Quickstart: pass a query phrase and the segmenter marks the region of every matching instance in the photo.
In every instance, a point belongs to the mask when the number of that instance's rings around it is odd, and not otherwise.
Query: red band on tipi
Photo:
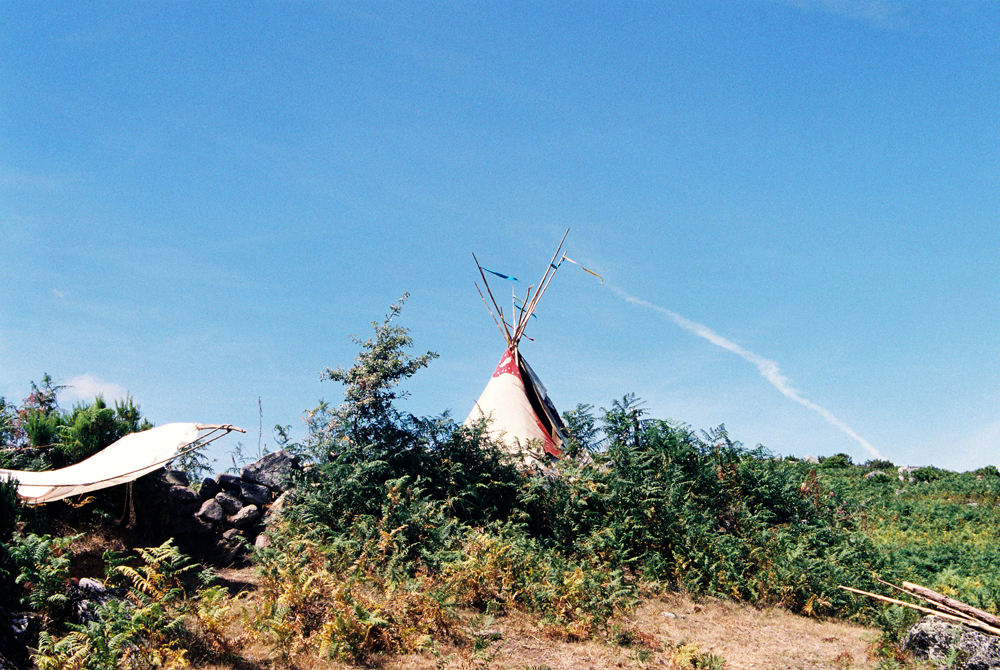
[[[505,351],[505,352],[492,377],[499,377],[504,374],[510,374],[515,375],[519,380],[521,376],[513,356],[509,349]]]

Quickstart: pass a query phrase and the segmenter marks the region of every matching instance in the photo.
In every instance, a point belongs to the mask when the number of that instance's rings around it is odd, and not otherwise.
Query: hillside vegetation
[[[324,659],[356,664],[378,663],[386,654],[420,652],[444,660],[454,652],[478,659],[492,647],[492,620],[527,615],[547,639],[636,644],[642,636],[621,624],[621,615],[646,599],[675,591],[779,607],[813,617],[835,617],[880,625],[891,643],[910,614],[881,608],[838,589],[839,583],[879,591],[877,579],[918,581],[995,612],[999,603],[996,537],[998,472],[994,469],[960,475],[925,467],[903,483],[890,463],[854,465],[843,454],[810,464],[743,447],[721,427],[701,433],[679,423],[647,417],[639,400],[628,395],[599,411],[583,405],[566,414],[576,456],[541,470],[524,470],[487,437],[484,425],[463,429],[447,416],[416,417],[397,410],[398,384],[431,362],[433,353],[412,357],[407,329],[394,324],[401,302],[366,342],[351,368],[328,369],[324,376],[345,386],[345,402],[334,408],[322,405],[308,416],[309,435],[302,443],[282,445],[309,459],[290,501],[269,526],[270,546],[248,552],[258,582],[252,595],[231,593],[167,540],[136,552],[106,555],[99,576],[120,589],[87,623],[73,623],[65,603],[76,527],[119,523],[97,499],[79,509],[60,503],[32,512],[19,508],[10,485],[0,486],[0,580],[6,608],[38,612],[42,629],[34,660],[42,668],[181,667],[188,663],[226,667],[298,667]],[[4,464],[78,459],[94,447],[70,449],[80,415],[110,411],[113,424],[140,429],[138,411],[92,406],[60,414],[53,394],[44,409],[3,404]],[[721,667],[725,661],[693,650],[679,667]],[[886,668],[904,661],[886,645],[874,649]],[[42,448],[36,425],[53,422],[48,439],[58,446]]]

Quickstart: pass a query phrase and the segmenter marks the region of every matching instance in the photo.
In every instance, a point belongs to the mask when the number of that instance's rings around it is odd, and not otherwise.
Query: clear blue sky
[[[734,438],[785,455],[848,453],[861,462],[876,451],[893,462],[965,470],[1000,462],[1000,303],[996,296],[1000,271],[1000,4],[984,0],[700,0],[688,2],[180,2],[0,3],[0,395],[18,402],[45,372],[72,386],[62,399],[131,393],[152,421],[229,422],[249,429],[243,443],[257,447],[259,397],[266,442],[273,424],[291,424],[301,436],[300,414],[323,398],[339,402],[341,387],[317,378],[325,366],[351,365],[355,344],[405,291],[412,293],[402,315],[420,352],[433,348],[441,356],[408,384],[414,413],[466,415],[498,362],[504,344],[475,290],[474,251],[485,266],[536,282],[566,227],[568,255],[606,278],[605,284],[565,264],[539,308],[522,349],[562,410],[585,402],[601,408],[634,391],[652,415],[707,429],[724,422]]]

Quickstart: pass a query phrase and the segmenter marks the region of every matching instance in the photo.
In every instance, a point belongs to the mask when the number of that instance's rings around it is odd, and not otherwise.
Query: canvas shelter
[[[0,480],[13,479],[18,482],[18,495],[29,504],[43,504],[133,481],[156,470],[186,451],[207,444],[232,431],[246,432],[230,425],[205,425],[190,423],[171,423],[143,431],[129,434],[87,459],[64,468],[38,472],[0,469]]]
[[[568,437],[566,426],[538,377],[521,354],[519,347],[525,329],[540,299],[562,261],[568,259],[560,254],[565,236],[537,287],[529,287],[524,300],[520,302],[515,295],[512,300],[510,322],[493,295],[486,278],[485,271],[508,280],[506,275],[486,270],[476,261],[493,308],[479,291],[504,338],[507,346],[493,375],[464,423],[468,427],[486,418],[489,434],[503,444],[509,453],[524,457],[526,464],[533,465],[543,462],[549,456],[559,458],[563,456]]]

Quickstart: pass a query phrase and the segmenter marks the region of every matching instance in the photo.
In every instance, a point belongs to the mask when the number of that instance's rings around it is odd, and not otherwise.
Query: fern
[[[65,594],[65,590],[69,577],[70,560],[66,549],[83,535],[78,535],[62,538],[58,538],[42,535],[30,534],[23,538],[15,538],[9,549],[10,556],[19,571],[14,583],[23,587],[26,593],[21,597],[21,604],[42,615],[44,624],[48,624],[62,609],[68,600]]]

